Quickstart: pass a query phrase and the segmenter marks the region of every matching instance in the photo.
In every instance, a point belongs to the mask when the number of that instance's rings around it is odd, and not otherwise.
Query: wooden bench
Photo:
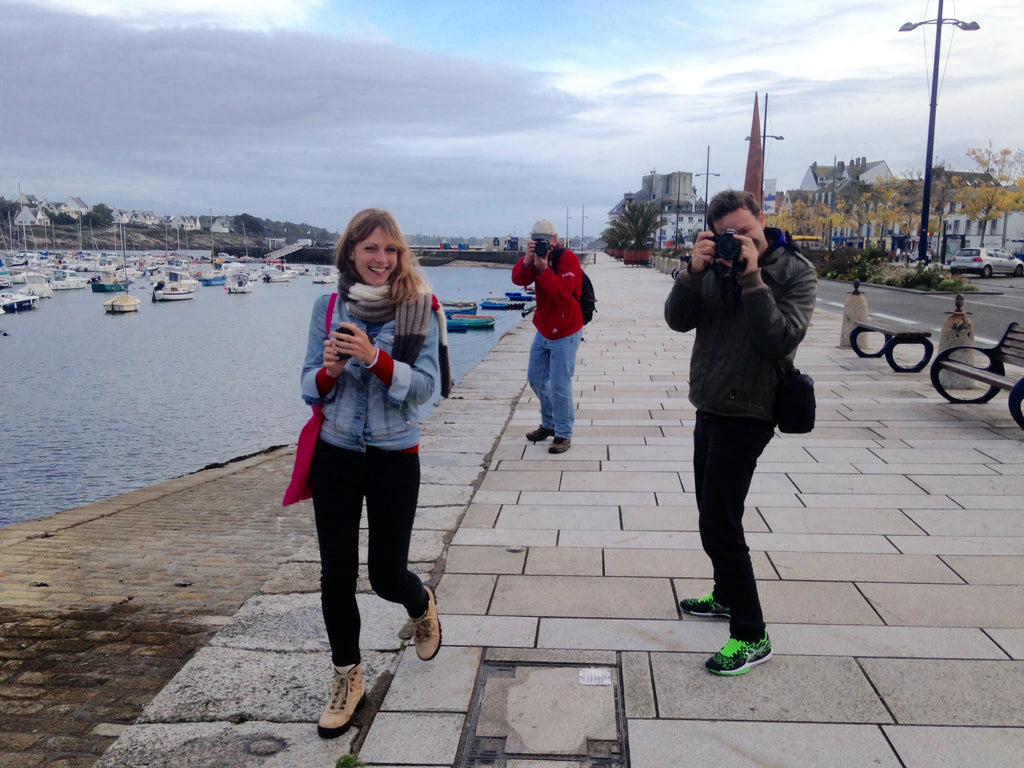
[[[894,322],[885,322],[869,319],[857,321],[855,327],[851,330],[849,338],[851,346],[859,357],[884,357],[893,370],[899,372],[919,372],[929,363],[934,347],[930,340],[931,332],[916,329]],[[910,367],[904,366],[897,362],[893,353],[896,347],[906,344],[919,344],[924,348],[921,361]],[[869,331],[884,334],[885,342],[878,352],[866,352],[859,347],[858,336]]]
[[[1023,429],[1022,402],[1024,398],[1024,377],[1014,378],[1005,376],[1005,363],[1024,368],[1024,327],[1014,321],[1007,328],[1000,342],[993,347],[956,346],[942,351],[933,362],[930,372],[931,381],[937,392],[949,402],[970,404],[988,402],[1001,390],[1009,390],[1009,410],[1015,422]],[[954,396],[945,389],[940,380],[940,374],[943,370],[988,385],[988,390],[980,396],[972,398]],[[958,360],[950,359],[954,354],[967,350],[987,358],[988,365],[983,368]]]

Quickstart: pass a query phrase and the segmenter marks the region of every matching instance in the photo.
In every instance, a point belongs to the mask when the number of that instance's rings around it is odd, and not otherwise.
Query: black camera
[[[727,229],[724,232],[715,236],[714,240],[716,247],[716,258],[723,259],[735,262],[741,253],[742,245],[741,241],[735,237],[735,230]],[[735,266],[741,267],[742,264],[735,263]]]
[[[544,258],[547,256],[550,246],[547,240],[538,238],[534,240],[536,257]]]
[[[728,229],[722,233],[715,235],[714,240],[716,247],[716,259],[712,266],[716,274],[720,277],[732,277],[738,269],[742,272],[747,260],[739,258],[742,248],[742,242],[734,236],[736,230]],[[724,263],[730,261],[732,265]]]

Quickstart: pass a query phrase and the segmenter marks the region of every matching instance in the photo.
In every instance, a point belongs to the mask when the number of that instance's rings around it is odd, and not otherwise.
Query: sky
[[[552,220],[561,234],[596,236],[607,224],[608,211],[648,173],[694,172],[698,194],[742,187],[755,93],[767,106],[767,150],[764,174],[783,190],[798,187],[812,162],[885,160],[894,173],[921,173],[924,169],[936,24],[900,34],[902,23],[937,19],[938,0],[721,0],[541,1],[267,0],[0,0],[0,196],[14,200],[20,191],[59,203],[74,195],[87,203],[173,214],[251,215],[341,230],[355,212],[370,206],[391,209],[406,233],[477,237],[525,234],[539,217]],[[1024,148],[1024,66],[1021,0],[946,0],[942,18],[979,22],[976,33],[943,24],[934,158],[957,170],[973,170],[969,147]]]

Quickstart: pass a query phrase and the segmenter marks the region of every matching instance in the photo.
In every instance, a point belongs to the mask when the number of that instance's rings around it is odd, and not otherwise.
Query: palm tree
[[[622,247],[628,250],[649,250],[648,242],[660,228],[667,223],[667,219],[660,217],[656,203],[630,201],[625,204],[602,235],[602,239],[609,243],[616,241],[622,243]]]

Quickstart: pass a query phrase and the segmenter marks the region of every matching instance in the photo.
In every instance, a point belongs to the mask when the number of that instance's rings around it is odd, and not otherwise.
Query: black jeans
[[[764,635],[765,626],[748,548],[745,539],[742,521],[745,500],[758,459],[775,433],[771,422],[756,419],[725,417],[698,412],[694,434],[694,468],[701,540],[705,551],[711,559],[714,571],[714,592],[716,600],[731,608],[730,635],[736,639],[748,641],[758,640]]]
[[[356,597],[359,560],[359,530],[364,497],[366,502],[368,530],[368,573],[371,587],[381,598],[403,604],[411,617],[418,617],[426,611],[427,596],[419,577],[408,569],[408,555],[419,490],[420,470],[418,453],[399,453],[370,448],[364,453],[342,449],[318,440],[314,453],[309,474],[312,492],[321,563],[321,603],[334,665],[341,666],[359,663],[361,659],[359,648],[360,620]]]

